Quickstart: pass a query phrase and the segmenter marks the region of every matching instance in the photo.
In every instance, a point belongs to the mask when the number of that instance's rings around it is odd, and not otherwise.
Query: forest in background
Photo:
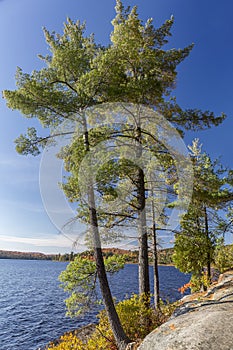
[[[93,251],[88,250],[81,253],[76,253],[70,252],[72,253],[58,254],[47,254],[36,252],[28,252],[12,251],[0,250],[0,259],[12,259],[35,260],[42,260],[67,261],[73,261],[76,256],[79,256],[85,258],[89,258],[94,261],[94,255]],[[115,255],[124,255],[126,263],[138,263],[138,251],[125,250],[117,248],[103,248],[103,256],[107,257]],[[172,260],[173,248],[168,248],[159,250],[159,264],[171,264]],[[152,254],[150,254],[151,262],[152,260]]]

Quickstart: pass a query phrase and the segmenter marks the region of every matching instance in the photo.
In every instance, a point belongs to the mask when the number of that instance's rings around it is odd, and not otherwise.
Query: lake
[[[2,259],[0,262],[0,279],[1,283],[0,294],[0,350],[36,350],[40,347],[43,348],[48,342],[57,338],[65,332],[82,326],[87,324],[96,322],[96,316],[98,310],[94,309],[84,316],[77,319],[71,319],[65,316],[65,307],[64,300],[67,296],[59,286],[58,276],[66,267],[67,263],[63,262],[42,261],[34,260],[8,260]],[[114,297],[120,300],[127,296],[138,292],[138,265],[128,264],[125,268],[114,275],[109,276],[110,282]],[[161,291],[161,297],[165,300],[175,301],[181,297],[178,288],[189,281],[190,275],[183,274],[171,266],[160,266],[159,271]]]

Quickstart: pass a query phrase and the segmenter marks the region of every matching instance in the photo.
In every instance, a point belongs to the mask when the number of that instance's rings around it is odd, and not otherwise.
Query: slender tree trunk
[[[154,209],[155,211],[153,200],[152,198],[152,236],[153,254],[153,261],[154,281],[154,304],[155,310],[158,310],[160,307],[160,302],[159,283],[158,262],[157,240],[156,226],[155,221],[155,214]],[[153,198],[153,189],[152,191],[152,196]]]
[[[205,231],[207,243],[207,278],[210,283],[211,279],[211,254],[210,249],[211,251],[210,241],[209,232],[208,219],[206,207],[204,207],[205,226]]]
[[[201,280],[203,276],[204,271],[204,267],[202,267],[198,273],[196,273],[197,278],[201,281]],[[196,221],[199,233],[201,230],[201,226],[199,216],[196,216]],[[202,280],[200,288],[201,291],[206,291],[207,289]]]
[[[159,309],[160,299],[159,286],[159,282],[158,263],[158,257],[157,246],[157,242],[156,227],[154,222],[153,224],[153,230],[152,228],[153,234],[153,255],[154,281],[154,305],[155,309]]]
[[[118,315],[116,311],[108,281],[104,263],[102,251],[101,246],[101,241],[99,233],[98,222],[95,204],[95,198],[93,184],[90,174],[87,175],[89,179],[88,188],[88,202],[90,223],[92,234],[94,250],[94,254],[99,282],[102,295],[109,322],[112,330],[119,350],[124,350],[129,342],[130,344],[130,339],[126,335],[123,329]],[[86,151],[89,151],[89,146],[88,133],[87,128],[85,128],[84,141]]]
[[[138,224],[139,246],[139,295],[144,293],[148,295],[150,294],[149,271],[148,248],[148,240],[146,222],[145,199],[144,172],[139,168],[138,189],[138,203],[139,207],[138,214]]]
[[[148,249],[148,241],[146,220],[145,199],[145,185],[144,172],[142,168],[138,168],[136,178],[137,193],[138,211],[138,227],[139,249],[139,294],[144,294],[149,296],[150,292],[149,272]],[[136,138],[137,143],[136,147],[137,151],[137,157],[140,158],[142,154],[141,135],[141,129],[138,127],[136,131],[135,140]]]

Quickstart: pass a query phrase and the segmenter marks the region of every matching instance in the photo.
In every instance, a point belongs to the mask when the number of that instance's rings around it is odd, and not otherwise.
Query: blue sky
[[[176,93],[178,103],[185,108],[192,107],[211,110],[218,114],[225,112],[228,116],[227,120],[220,126],[203,132],[188,134],[185,139],[188,144],[195,137],[199,137],[206,151],[215,158],[221,156],[222,161],[225,165],[233,168],[233,89],[232,85],[233,77],[233,31],[232,24],[233,2],[229,1],[173,0],[131,0],[123,3],[132,6],[137,4],[140,17],[144,20],[152,16],[156,27],[160,25],[173,14],[175,21],[169,47],[183,47],[193,42],[195,46],[188,59],[180,65]],[[50,220],[43,205],[39,186],[40,158],[18,156],[14,148],[14,140],[19,134],[24,132],[28,126],[37,125],[35,121],[27,120],[20,116],[20,112],[7,110],[5,102],[2,98],[0,104],[0,116],[1,120],[0,137],[0,213],[1,217],[0,234],[0,249],[20,250],[25,251],[64,252],[72,250],[72,241],[75,237],[75,233],[65,236],[60,234],[57,228]],[[17,66],[30,73],[34,69],[39,69],[42,65],[41,61],[37,58],[37,54],[47,54],[47,48],[42,31],[42,27],[60,32],[67,16],[75,20],[86,21],[87,33],[95,33],[96,42],[104,44],[109,43],[109,36],[112,29],[111,21],[114,16],[114,0],[40,0],[1,0],[0,5],[0,41],[1,45],[0,66],[0,89],[15,89],[15,83],[14,76]],[[64,224],[69,216],[69,211],[61,213],[57,207],[57,215]]]

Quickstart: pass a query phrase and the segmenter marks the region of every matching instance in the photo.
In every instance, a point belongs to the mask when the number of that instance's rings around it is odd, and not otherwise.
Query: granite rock
[[[233,270],[220,275],[218,282],[212,286],[206,293],[197,293],[183,298],[180,305],[169,320],[169,321],[160,326],[147,336],[137,350],[228,350],[233,350]]]

